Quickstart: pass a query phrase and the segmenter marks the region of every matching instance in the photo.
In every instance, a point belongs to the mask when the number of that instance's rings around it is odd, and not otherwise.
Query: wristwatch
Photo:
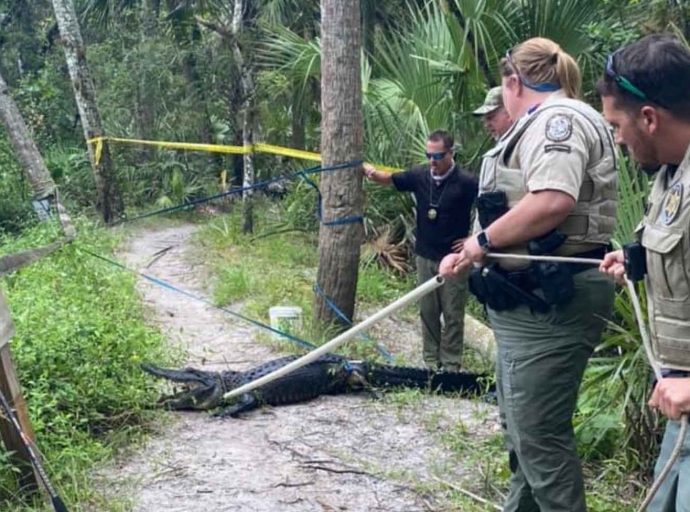
[[[477,241],[481,249],[486,253],[490,252],[492,248],[490,239],[488,234],[486,230],[482,230],[477,236]]]

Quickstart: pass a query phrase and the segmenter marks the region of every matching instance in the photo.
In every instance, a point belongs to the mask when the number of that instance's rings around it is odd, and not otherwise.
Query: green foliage
[[[43,260],[4,278],[4,286],[17,332],[12,344],[13,357],[39,445],[54,479],[70,498],[86,499],[89,489],[82,480],[93,464],[110,453],[127,437],[137,434],[149,408],[156,398],[153,382],[138,368],[141,361],[165,362],[170,360],[169,351],[163,349],[161,335],[146,324],[135,288],[135,278],[87,254],[86,249],[106,256],[113,250],[117,239],[83,222],[79,226],[80,239]],[[21,238],[4,237],[0,242],[1,251],[5,254],[48,243],[53,236],[49,227],[41,226],[25,232]],[[5,491],[1,499],[9,500],[12,488],[12,466],[3,463],[0,467],[0,484]]]
[[[645,406],[650,390],[650,371],[642,343],[638,325],[628,290],[623,288],[616,294],[614,314],[600,344],[591,360],[584,377],[576,420],[576,429],[582,454],[589,459],[605,459],[615,457],[617,453],[626,453],[623,459],[630,468],[649,472],[658,441],[656,434],[657,420]],[[637,171],[628,159],[620,158],[618,220],[614,243],[619,246],[632,241],[635,227],[643,217],[646,198],[650,187],[648,177]],[[646,311],[644,285],[639,283],[637,289],[646,323]]]
[[[313,321],[313,286],[316,280],[317,260],[317,238],[314,233],[298,231],[283,232],[275,229],[275,219],[282,210],[282,205],[268,203],[256,210],[262,213],[256,216],[257,225],[253,236],[243,234],[241,228],[241,217],[239,212],[216,218],[200,232],[198,245],[213,269],[214,302],[219,305],[225,305],[263,323],[269,324],[269,308],[273,306],[297,306],[302,308],[302,327],[293,333],[318,345],[333,337],[336,332],[332,326],[317,325]],[[413,287],[413,275],[400,277],[373,266],[360,269],[357,298],[359,307],[375,307],[391,302]],[[352,357],[374,359],[379,357],[370,343],[358,339],[340,351]],[[288,341],[281,341],[278,345],[281,349],[293,350],[300,349]],[[274,343],[268,333],[264,339]]]
[[[222,269],[218,278],[218,283],[214,290],[215,302],[219,304],[229,304],[233,302],[246,297],[253,289],[250,276],[248,270],[242,267],[236,268],[231,267]]]

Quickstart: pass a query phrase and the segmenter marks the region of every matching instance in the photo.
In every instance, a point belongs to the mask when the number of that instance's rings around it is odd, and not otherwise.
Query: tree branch
[[[234,36],[230,30],[226,26],[207,21],[196,14],[194,17],[197,23],[202,26],[216,33],[228,41],[232,41]]]

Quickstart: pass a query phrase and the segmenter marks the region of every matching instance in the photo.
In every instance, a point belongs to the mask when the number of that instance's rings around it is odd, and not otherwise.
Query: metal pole
[[[444,278],[436,276],[416,288],[378,312],[328,342],[302,357],[279,369],[263,377],[229,392],[222,396],[226,401],[249,392],[270,382],[286,375],[314,361],[323,355],[333,350],[358,334],[397,310],[418,299],[444,284]]]

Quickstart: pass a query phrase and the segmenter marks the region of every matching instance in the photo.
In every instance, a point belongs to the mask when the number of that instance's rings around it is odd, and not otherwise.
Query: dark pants
[[[599,340],[604,324],[612,309],[614,294],[613,282],[594,268],[575,275],[575,297],[566,307],[552,309],[546,314],[537,313],[522,305],[510,311],[497,312],[489,309],[489,317],[498,344],[497,367],[497,388],[502,421],[510,457],[511,472],[510,491],[504,508],[504,512],[582,512],[587,511],[581,466],[577,453],[572,421],[579,388],[588,359]]]
[[[463,275],[456,278],[446,279],[445,284],[420,299],[420,315],[422,326],[423,348],[423,356],[425,364],[430,368],[441,366],[445,369],[451,371],[459,371],[462,362],[465,308],[468,290],[467,275]],[[440,262],[417,256],[416,260],[419,284],[423,283],[437,275]],[[443,317],[443,330],[442,328],[441,317]]]

